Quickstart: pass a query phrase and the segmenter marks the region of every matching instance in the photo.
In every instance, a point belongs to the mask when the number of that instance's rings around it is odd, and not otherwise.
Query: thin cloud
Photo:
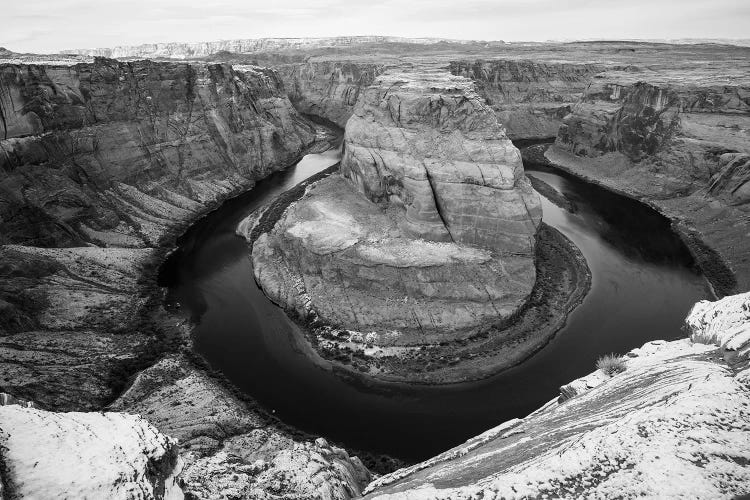
[[[211,2],[190,0],[36,0],[32,2],[15,1],[4,7],[0,44],[12,50],[32,52],[52,52],[67,48],[108,46],[177,41],[194,42],[221,39],[275,37],[307,37],[378,34],[399,36],[461,38],[492,40],[534,40],[612,38],[748,38],[747,27],[750,23],[750,3],[746,0],[715,0],[709,3],[704,0],[611,0],[455,0],[276,0],[272,1],[220,0]]]

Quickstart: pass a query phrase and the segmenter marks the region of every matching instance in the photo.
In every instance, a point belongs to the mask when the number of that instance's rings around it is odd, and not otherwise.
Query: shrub
[[[599,358],[596,363],[596,367],[607,375],[612,376],[618,373],[625,371],[626,367],[624,358],[614,354],[608,354]]]

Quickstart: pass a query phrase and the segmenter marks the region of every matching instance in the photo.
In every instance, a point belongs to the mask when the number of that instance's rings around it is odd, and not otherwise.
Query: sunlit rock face
[[[536,231],[541,219],[540,201],[524,174],[519,153],[505,136],[493,112],[482,101],[469,80],[444,73],[398,73],[381,76],[363,92],[346,127],[341,173],[309,188],[306,195],[288,209],[271,232],[261,236],[254,245],[253,256],[256,278],[271,298],[304,317],[314,315],[333,325],[370,334],[372,343],[406,345],[466,337],[476,329],[508,317],[524,304],[535,282],[534,252]]]
[[[406,235],[433,241],[446,241],[523,254],[533,254],[535,233],[541,217],[540,202],[524,173],[520,154],[508,139],[493,113],[476,93],[473,83],[469,80],[440,73],[410,74],[392,73],[378,78],[377,84],[366,89],[346,127],[341,174],[351,180],[358,190],[373,202],[404,210],[400,226]]]
[[[110,406],[114,410],[145,415],[158,430],[179,440],[183,467],[180,476],[182,488],[188,498],[250,498],[288,500],[303,498],[316,498],[332,500],[347,500],[358,496],[372,476],[356,456],[351,456],[343,449],[327,443],[325,439],[294,432],[247,401],[239,398],[213,377],[193,365],[184,355],[167,356],[137,376],[128,390]]]
[[[744,293],[715,302],[701,301],[692,309],[685,323],[692,338],[673,341],[653,341],[624,355],[624,371],[610,377],[599,370],[562,388],[564,397],[556,399],[525,418],[508,421],[432,459],[379,478],[369,485],[365,499],[446,499],[563,497],[568,498],[653,497],[730,498],[746,494],[750,476],[750,413],[748,409],[750,370],[750,294]]]
[[[110,498],[133,499],[182,499],[184,496],[176,478],[182,468],[176,441],[160,433],[142,417],[123,413],[82,413],[78,412],[58,413],[14,405],[0,406],[0,459],[3,464],[1,498]]]
[[[508,136],[512,139],[532,139],[555,138],[564,118],[583,94],[593,76],[604,69],[603,65],[597,64],[547,62],[528,60],[491,59],[470,61],[462,60],[450,62],[450,71],[454,74],[470,78],[476,83],[477,89],[497,115],[499,120],[506,128]]]

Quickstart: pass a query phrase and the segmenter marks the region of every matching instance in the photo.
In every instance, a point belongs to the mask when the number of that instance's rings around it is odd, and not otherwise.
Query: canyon
[[[378,76],[359,98],[345,130],[340,174],[310,185],[301,199],[290,205],[271,231],[257,236],[251,222],[241,232],[253,245],[253,267],[256,279],[272,300],[314,324],[321,334],[318,344],[330,357],[351,345],[375,346],[376,352],[365,357],[370,377],[448,383],[480,377],[517,363],[556,331],[542,322],[516,331],[504,327],[523,314],[536,283],[537,235],[555,241],[565,275],[586,276],[587,271],[566,240],[549,227],[540,233],[541,204],[524,173],[520,153],[506,137],[493,111],[480,99],[471,80],[451,75],[420,72],[389,72]],[[433,361],[467,340],[477,345],[461,354],[476,367],[468,370],[463,362],[452,362],[450,367],[414,369],[413,355]],[[574,279],[558,293],[569,309],[575,304],[574,296],[585,294],[585,286]],[[485,337],[502,338],[504,345],[492,352]]]
[[[119,494],[120,478],[136,470],[133,486],[146,497],[351,498],[494,498],[551,495],[659,495],[668,492],[709,498],[747,494],[750,424],[747,401],[750,312],[749,282],[750,78],[748,48],[627,43],[509,44],[408,43],[381,39],[358,42],[339,40],[184,48],[152,47],[106,52],[78,52],[65,64],[0,64],[1,138],[0,177],[0,359],[5,406],[0,406],[1,494],[8,498],[53,492]],[[523,173],[522,160],[561,170],[642,202],[669,218],[721,301],[697,303],[685,321],[690,338],[652,342],[625,354],[625,371],[610,377],[598,370],[561,388],[562,395],[528,416],[522,415],[430,460],[376,478],[349,449],[287,426],[209,367],[193,350],[192,324],[161,308],[162,293],[152,277],[181,232],[222,201],[254,187],[257,181],[296,162],[303,154],[328,148],[332,137],[303,112],[346,127],[341,171],[306,186],[253,244],[256,278],[273,299],[307,315],[310,303],[323,320],[380,334],[364,342],[383,348],[387,330],[416,328],[404,317],[380,326],[392,311],[374,306],[362,317],[332,306],[358,287],[388,304],[372,285],[400,275],[410,293],[445,295],[456,269],[476,275],[471,285],[490,286],[495,266],[502,262],[508,277],[523,276],[509,299],[507,278],[496,287],[497,297],[474,302],[509,315],[531,294],[542,231],[538,198]],[[28,445],[58,450],[61,436],[78,435],[70,446],[83,452],[56,477],[47,472],[55,454],[36,472],[29,467]],[[112,467],[99,483],[67,485],[68,476],[96,461]],[[275,276],[280,258],[299,266],[305,284],[322,275],[318,292],[290,286],[293,274]],[[481,205],[490,190],[512,212],[477,221],[497,204]],[[117,425],[122,452],[101,445],[103,426]],[[468,323],[453,312],[434,331],[438,337]],[[165,60],[125,62],[89,57],[102,54]],[[359,274],[373,264],[392,273]],[[166,58],[212,59],[177,63]],[[251,65],[256,57],[272,68]]]

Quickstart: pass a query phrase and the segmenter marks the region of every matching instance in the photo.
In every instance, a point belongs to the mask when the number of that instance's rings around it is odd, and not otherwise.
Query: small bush
[[[596,363],[596,367],[607,375],[612,376],[618,373],[625,371],[626,367],[624,358],[614,354],[608,354],[599,358]]]

